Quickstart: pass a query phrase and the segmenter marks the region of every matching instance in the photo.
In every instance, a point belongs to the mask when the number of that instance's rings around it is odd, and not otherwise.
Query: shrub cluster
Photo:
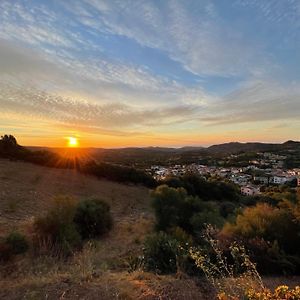
[[[207,180],[199,175],[193,174],[185,174],[184,176],[178,177],[170,177],[164,180],[162,183],[168,185],[169,187],[180,188],[180,187],[185,189],[189,195],[197,196],[205,201],[213,201],[222,202],[224,201],[237,202],[241,199],[238,191],[236,187],[232,184],[216,180]]]
[[[215,205],[215,203],[208,201],[202,201],[200,198],[187,195],[186,189],[169,187],[166,185],[160,185],[152,194],[153,199],[152,204],[154,209],[156,218],[156,229],[166,231],[174,227],[178,227],[195,236],[202,230],[205,223],[209,223],[221,226],[223,223],[223,219],[220,213],[219,207]]]
[[[192,245],[192,240],[191,236],[187,234],[180,228],[176,227],[168,233],[162,231],[156,232],[146,237],[144,242],[143,255],[143,266],[147,271],[151,271],[160,274],[165,274],[179,272],[184,272],[189,274],[193,274],[197,273],[194,262],[189,253],[189,249]]]
[[[225,202],[226,205],[222,206],[212,201],[203,200],[196,196],[191,195],[182,187],[172,187],[165,185],[161,185],[152,192],[152,206],[154,210],[156,219],[156,229],[158,232],[146,238],[144,245],[144,257],[146,269],[159,273],[173,273],[177,271],[183,271],[192,274],[199,273],[189,252],[189,248],[194,243],[202,243],[201,233],[207,224],[213,224],[221,229],[224,222],[224,217],[220,214],[226,215],[232,209],[231,202]],[[172,185],[176,186],[174,181]]]
[[[179,246],[178,241],[170,236],[163,232],[159,232],[148,236],[145,240],[144,245],[144,265],[146,270],[164,274],[168,273],[172,273],[176,272],[177,268],[176,264],[177,260],[178,246]]]
[[[300,274],[300,191],[296,192],[288,187],[274,188],[267,188],[263,195],[250,199],[240,198],[244,201],[212,201],[204,200],[196,196],[192,196],[182,185],[181,179],[173,179],[168,183],[174,187],[163,185],[156,188],[152,193],[153,200],[152,205],[154,209],[156,220],[156,230],[170,233],[174,227],[178,227],[192,236],[193,242],[204,249],[206,244],[202,237],[202,232],[208,223],[217,227],[215,238],[219,241],[226,254],[230,252],[229,245],[235,242],[243,244],[249,251],[250,257],[257,265],[259,272],[266,274]],[[193,182],[202,182],[192,176],[189,180],[193,177]]]
[[[294,203],[290,201],[286,200],[279,202],[277,206],[272,206],[265,203],[259,203],[255,206],[246,208],[239,214],[234,222],[226,223],[220,234],[220,240],[239,240],[243,242],[251,252],[253,258],[258,264],[259,270],[264,273],[280,273],[299,274],[300,270],[300,258],[299,254],[300,244],[300,199]]]
[[[90,161],[92,162],[87,163],[81,167],[81,171],[88,174],[93,175],[99,178],[103,178],[114,181],[121,182],[129,183],[140,184],[144,185],[148,187],[156,187],[156,182],[151,175],[147,174],[144,172],[131,167],[127,167],[103,162],[97,163],[94,161]]]
[[[97,199],[90,200],[86,200],[79,203],[74,216],[74,223],[76,224],[78,232],[80,233],[81,237],[85,239],[88,238],[92,238],[100,236],[109,231],[112,227],[112,217],[110,213],[110,207],[107,203]]]
[[[74,249],[81,247],[83,239],[98,237],[110,230],[112,226],[112,218],[110,212],[110,208],[108,204],[100,200],[96,199],[82,201],[77,204],[73,198],[67,197],[59,197],[54,200],[52,209],[47,212],[47,214],[36,219],[34,225],[36,236],[36,245],[39,250],[44,247],[46,251],[52,250],[56,255],[68,255],[72,253]]]

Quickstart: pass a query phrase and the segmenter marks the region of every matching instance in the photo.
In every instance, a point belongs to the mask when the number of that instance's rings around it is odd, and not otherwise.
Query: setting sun
[[[68,137],[68,146],[71,147],[77,147],[78,145],[78,139],[74,137]]]

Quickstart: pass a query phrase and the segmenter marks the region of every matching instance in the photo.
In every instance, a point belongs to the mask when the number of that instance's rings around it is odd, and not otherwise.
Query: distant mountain
[[[233,142],[210,146],[210,147],[206,148],[207,151],[213,153],[228,153],[249,152],[270,151],[277,151],[281,150],[297,148],[300,147],[300,142],[296,141],[288,141],[286,142],[281,144],[261,143],[253,142],[249,143],[245,143]]]
[[[236,142],[232,142],[214,145],[207,147],[187,146],[179,148],[163,147],[157,147],[153,146],[149,147],[130,147],[110,149],[108,148],[86,148],[87,151],[93,153],[112,154],[116,153],[126,155],[134,154],[169,153],[175,153],[179,154],[184,152],[185,153],[192,152],[221,153],[230,153],[264,151],[274,151],[279,150],[292,149],[300,147],[300,141],[294,141],[290,140],[281,144],[271,143],[250,142],[244,143]],[[57,151],[63,149],[63,148],[32,147],[27,147],[28,149],[33,150],[50,150]]]
[[[194,151],[192,152],[197,151],[201,151],[205,149],[204,147],[190,146],[187,146],[177,149],[177,151],[185,152]]]
[[[131,147],[114,149],[94,148],[85,148],[85,157],[99,161],[143,168],[157,164],[170,164],[179,163],[186,164],[195,162],[208,163],[209,159],[221,159],[224,155],[241,153],[244,152],[277,152],[293,150],[298,150],[300,153],[300,142],[296,141],[288,141],[281,144],[251,142],[247,143],[233,142],[210,146],[206,148],[202,147],[188,146],[180,148],[160,147]],[[42,150],[49,150],[60,154],[67,150],[63,148],[28,147],[31,151]],[[77,149],[71,149],[74,151]]]
[[[287,148],[289,148],[300,147],[300,142],[298,141],[294,141],[290,140],[282,144],[282,147]]]

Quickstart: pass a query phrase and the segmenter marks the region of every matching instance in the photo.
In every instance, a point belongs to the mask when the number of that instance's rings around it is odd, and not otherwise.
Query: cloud
[[[8,41],[0,39],[0,79],[3,79],[3,77],[11,77],[13,81],[19,80],[28,81],[39,83],[52,80],[62,82],[66,82],[65,78],[68,72],[64,70],[56,64],[55,64],[45,55],[39,52],[25,47],[21,44]]]
[[[282,1],[280,0],[237,0],[234,4],[247,7],[251,7],[257,9],[267,22],[277,23],[281,23],[288,22],[294,25],[299,25],[300,5],[299,1],[291,0]]]
[[[300,91],[299,84],[293,83],[283,85],[278,82],[255,81],[245,83],[238,89],[223,98],[222,100],[211,105],[207,111],[207,115],[201,118],[201,120],[215,125],[251,122],[274,121],[291,120],[295,121],[299,119],[300,103]]]
[[[175,122],[185,122],[195,115],[195,106],[184,105],[153,109],[138,109],[134,108],[129,105],[119,104],[98,104],[85,102],[81,102],[55,95],[50,94],[32,87],[3,83],[0,85],[1,91],[0,99],[1,105],[1,113],[17,113],[41,119],[45,118],[54,122],[62,123],[75,128],[80,127],[89,127],[98,128],[100,131],[106,128],[116,129],[121,128],[128,129],[137,128],[141,129],[144,125],[154,127]]]
[[[22,44],[1,40],[0,49],[0,79],[10,80],[12,82],[18,81],[24,84],[29,84],[41,89],[45,89],[59,94],[77,96],[77,98],[84,98],[86,102],[91,100],[103,103],[130,103],[137,106],[143,105],[149,107],[156,105],[162,106],[164,105],[204,103],[206,95],[201,87],[186,87],[173,80],[160,76],[152,74],[145,68],[141,66],[129,65],[109,60],[84,58],[80,60],[72,55],[55,56],[52,52],[44,53],[40,51],[27,49]]]
[[[69,7],[70,12],[74,14],[79,22],[99,33],[106,34],[108,33],[127,37],[136,41],[143,46],[162,50],[174,60],[182,64],[185,69],[193,73],[200,75],[232,76],[255,73],[259,65],[271,65],[271,59],[259,46],[255,46],[240,33],[236,28],[232,28],[228,23],[224,24],[223,18],[219,17],[217,9],[211,1],[204,0],[199,3],[191,1],[186,5],[179,1],[164,1],[160,8],[158,3],[153,1],[123,1],[119,2],[113,1],[101,1],[87,0],[80,6],[77,1],[77,9],[74,10],[72,6]]]
[[[300,89],[296,83],[285,85],[278,82],[266,81],[250,81],[243,83],[240,87],[224,97],[214,97],[200,88],[188,88],[159,76],[153,76],[142,69],[103,61],[89,64],[70,58],[54,63],[46,56],[36,51],[31,51],[14,43],[3,41],[0,46],[0,67],[1,93],[0,100],[2,112],[15,112],[33,117],[44,118],[69,126],[76,126],[82,128],[104,131],[111,128],[118,133],[118,129],[123,128],[130,131],[145,132],[163,126],[170,126],[177,123],[185,124],[190,122],[209,125],[230,124],[274,120],[297,120],[300,109]],[[81,95],[94,94],[93,101],[87,97],[67,95],[66,90],[81,91]],[[153,97],[157,97],[157,101],[153,101]],[[70,68],[66,67],[69,63]]]
[[[71,40],[66,35],[61,33],[62,32],[57,25],[57,15],[49,13],[48,9],[40,7],[29,9],[27,8],[19,2],[14,3],[5,0],[0,3],[1,15],[1,28],[0,37],[11,40],[13,39],[36,45],[44,44],[50,46],[73,47],[75,46]],[[13,18],[16,22],[11,22]],[[36,22],[38,22],[39,26],[36,26]]]
[[[27,5],[22,1],[2,1],[0,3],[0,102],[1,108],[0,119],[13,114],[30,118],[34,127],[34,119],[43,120],[69,128],[79,128],[86,131],[103,132],[114,135],[148,134],[149,132],[166,133],[180,127],[182,131],[196,128],[198,133],[203,125],[240,124],[247,122],[277,121],[281,124],[287,120],[295,121],[298,117],[300,92],[297,82],[285,83],[276,76],[270,81],[270,75],[278,66],[263,40],[253,38],[227,19],[216,2],[207,0],[182,2],[178,0],[154,1],[112,1],[90,0],[59,1],[46,6],[37,1]],[[279,29],[288,22],[289,36],[298,37],[300,7],[296,1],[288,0],[285,7],[279,0],[259,1],[238,0],[228,7],[234,9],[238,7],[255,8],[266,22],[277,25]],[[133,51],[157,54],[160,58],[168,56],[171,64],[180,70],[174,76],[160,75],[171,73],[173,69],[161,71],[151,67],[150,63],[130,59],[133,53],[124,58],[109,52],[117,39],[117,45],[126,45],[129,40]],[[231,76],[234,82],[231,93],[225,96],[207,91],[204,87],[211,77],[226,80]],[[213,86],[210,90],[218,90],[217,80]]]

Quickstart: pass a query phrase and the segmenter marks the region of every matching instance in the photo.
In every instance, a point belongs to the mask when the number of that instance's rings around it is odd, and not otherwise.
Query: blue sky
[[[0,129],[20,136],[24,143],[46,144],[47,139],[56,144],[66,135],[79,135],[85,145],[105,146],[154,145],[205,145],[233,140],[248,141],[282,141],[288,139],[299,139],[300,120],[300,0],[242,0],[220,1],[215,0],[179,1],[127,1],[73,0],[69,1],[49,0],[29,1],[1,0],[0,5],[0,101],[2,108],[0,112]]]

